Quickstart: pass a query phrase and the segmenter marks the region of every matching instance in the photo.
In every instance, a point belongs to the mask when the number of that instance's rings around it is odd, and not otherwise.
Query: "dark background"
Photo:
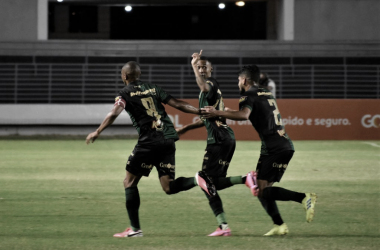
[[[212,39],[221,40],[232,40],[236,39],[243,40],[266,40],[266,24],[267,2],[247,2],[244,7],[239,7],[232,3],[226,3],[226,8],[222,10],[218,8],[218,3],[199,5],[166,5],[144,6],[133,6],[132,12],[126,12],[123,6],[112,6],[109,8],[110,14],[110,39],[117,40],[149,39],[192,40]],[[94,33],[98,32],[98,21],[97,10],[98,6],[70,4],[69,7],[69,33]],[[56,10],[54,6],[62,3],[49,3],[49,32],[55,32],[55,21]]]

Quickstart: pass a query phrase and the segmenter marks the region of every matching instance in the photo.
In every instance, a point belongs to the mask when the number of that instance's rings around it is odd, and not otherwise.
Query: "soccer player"
[[[259,85],[261,85],[268,89],[272,94],[275,99],[276,97],[276,86],[275,82],[271,79],[270,79],[268,74],[264,72],[261,72],[260,75]]]
[[[234,153],[236,144],[233,130],[226,124],[226,118],[215,117],[217,118],[201,119],[194,123],[186,125],[176,131],[181,135],[190,130],[205,126],[207,131],[207,145],[202,166],[202,170],[206,173],[214,184],[218,191],[236,184],[245,184],[246,180],[246,176],[240,176],[226,177],[228,168]],[[196,79],[196,81],[200,89],[199,102],[199,107],[202,108],[209,105],[215,106],[217,110],[224,110],[224,104],[221,91],[220,91],[218,82],[211,75],[213,70],[211,62],[207,58],[202,56],[202,49],[199,53],[194,53],[191,63]],[[231,231],[227,222],[220,196],[216,192],[216,196],[210,196],[206,194],[209,200],[209,204],[216,218],[219,226],[215,231],[208,236],[231,236]]]
[[[230,110],[226,111],[218,110],[211,106],[205,107],[203,112],[203,118],[220,117],[235,120],[250,120],[253,126],[258,133],[262,141],[260,157],[256,168],[258,189],[254,188],[255,183],[251,183],[252,194],[256,195],[254,191],[258,191],[258,197],[262,205],[268,214],[273,220],[274,226],[265,236],[280,235],[284,235],[289,232],[288,228],[282,219],[276,204],[276,200],[285,201],[294,201],[302,204],[306,212],[306,222],[312,222],[314,215],[314,210],[317,197],[315,193],[302,193],[296,192],[279,187],[274,187],[273,184],[280,181],[294,153],[293,143],[285,131],[277,104],[275,99],[270,91],[257,85],[259,81],[260,71],[256,65],[244,66],[239,73],[238,78],[238,86],[240,90],[241,97],[239,101],[239,111]],[[247,178],[247,182],[251,182],[252,178]]]
[[[138,237],[143,235],[140,225],[138,211],[139,213],[140,199],[139,192],[137,186],[142,176],[149,176],[153,167],[156,167],[161,185],[166,194],[173,194],[193,188],[197,184],[207,191],[208,195],[213,196],[215,188],[205,174],[201,172],[194,177],[189,178],[181,177],[175,179],[175,141],[178,140],[178,136],[171,121],[166,113],[162,103],[169,105],[184,112],[195,114],[199,114],[199,110],[187,103],[172,97],[157,85],[147,83],[139,80],[141,73],[140,66],[135,62],[131,61],[124,65],[121,71],[121,78],[126,86],[121,90],[115,100],[115,105],[102,122],[97,130],[89,134],[86,139],[86,143],[94,142],[99,136],[102,131],[112,124],[121,112],[125,109],[130,116],[134,126],[137,130],[139,134],[138,142],[131,154],[126,165],[126,176],[124,180],[124,184],[126,200],[126,207],[130,221],[131,226],[123,232],[115,234],[114,237]]]

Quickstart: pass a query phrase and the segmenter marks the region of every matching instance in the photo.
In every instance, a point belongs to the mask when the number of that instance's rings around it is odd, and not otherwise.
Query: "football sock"
[[[229,178],[231,179],[230,180],[233,185],[238,184],[243,184],[245,183],[245,179],[243,182],[243,177],[241,176],[233,176]]]
[[[244,183],[245,184],[247,176],[246,175],[241,177],[242,179],[242,183]]]
[[[279,187],[268,187],[263,190],[263,198],[266,199],[276,200],[283,201],[294,201],[300,203],[301,203],[305,196],[305,194],[303,193],[296,192]]]
[[[218,215],[223,214],[224,214],[224,212],[222,202],[217,192],[216,195],[211,197],[207,194],[205,192],[207,199],[208,197],[209,203],[209,204],[214,214],[218,221],[219,222],[218,217]],[[221,215],[219,218],[223,219],[225,220],[224,215]],[[226,221],[221,221],[219,224],[224,223],[222,222],[226,223]]]
[[[195,182],[196,184],[195,177],[187,177],[189,178],[184,177],[180,177],[174,180],[169,183],[170,193],[171,194],[175,194],[179,192],[188,190],[196,186],[197,185],[193,183]]]
[[[130,221],[131,227],[134,231],[136,231],[140,229],[139,218],[139,211],[140,201],[139,192],[137,187],[130,187],[125,189],[126,203],[126,207]]]
[[[230,187],[236,184],[242,184],[244,183],[242,177],[243,176],[234,176],[230,177],[219,177],[213,178],[213,181],[215,186],[217,190],[222,190],[226,188]]]
[[[219,226],[220,224],[221,228],[222,230],[223,228],[222,229],[223,225],[227,225],[226,219],[225,217],[225,213],[223,212],[219,214],[216,216],[216,218]]]
[[[266,211],[268,215],[272,218],[273,223],[277,225],[281,225],[284,223],[279,212],[276,202],[273,200],[268,200],[261,198],[259,198],[260,201],[263,207]]]

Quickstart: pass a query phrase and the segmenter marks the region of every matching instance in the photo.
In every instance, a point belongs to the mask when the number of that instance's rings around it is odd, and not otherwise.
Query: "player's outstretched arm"
[[[242,109],[238,111],[232,111],[234,110],[227,111],[223,111],[217,110],[212,106],[207,106],[203,108],[202,107],[201,114],[202,118],[204,118],[221,117],[232,120],[248,120],[250,115],[251,111],[249,108],[245,107]]]
[[[205,79],[204,79],[199,72],[197,62],[199,61],[203,51],[202,49],[199,53],[193,53],[192,58],[191,64],[195,75],[196,81],[199,87],[202,92],[209,92],[210,88],[211,87],[207,84]]]
[[[204,126],[204,124],[202,120],[201,119],[193,123],[185,125],[181,128],[176,129],[178,135],[180,136],[186,133],[187,131],[202,127]]]
[[[230,108],[226,107],[225,106],[224,111],[230,111],[228,112],[233,111],[237,111]]]
[[[88,144],[91,142],[93,143],[99,136],[102,131],[112,124],[115,120],[120,114],[124,109],[122,106],[116,105],[113,108],[107,115],[97,130],[89,134],[86,139],[86,144]]]
[[[183,112],[188,113],[196,114],[200,114],[200,110],[197,108],[196,108],[188,103],[184,101],[173,98],[172,98],[166,103],[169,105]]]

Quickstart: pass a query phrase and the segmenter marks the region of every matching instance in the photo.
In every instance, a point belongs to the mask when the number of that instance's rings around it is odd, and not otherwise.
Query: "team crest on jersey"
[[[247,97],[248,96],[243,96],[239,99],[239,103],[246,101]]]

